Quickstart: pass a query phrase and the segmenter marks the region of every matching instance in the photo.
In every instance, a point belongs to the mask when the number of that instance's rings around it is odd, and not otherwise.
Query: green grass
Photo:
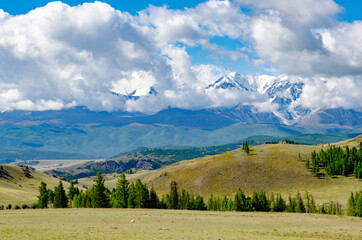
[[[0,230],[2,239],[252,239],[361,239],[361,219],[352,217],[303,214],[277,213],[247,213],[225,212],[210,212],[166,210],[122,209],[48,209],[44,210],[24,210],[0,211]]]

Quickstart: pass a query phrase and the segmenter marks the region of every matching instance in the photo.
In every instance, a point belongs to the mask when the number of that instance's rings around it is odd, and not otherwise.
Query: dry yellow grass
[[[274,144],[269,145],[262,145],[251,147],[251,154],[247,155],[240,149],[218,155],[180,162],[154,171],[141,171],[136,174],[128,175],[127,178],[133,180],[139,178],[150,186],[153,186],[160,195],[166,194],[169,190],[169,185],[172,180],[176,180],[180,188],[184,188],[192,193],[201,195],[207,197],[212,194],[232,196],[239,187],[249,195],[254,191],[264,190],[269,192],[280,193],[286,198],[290,194],[295,195],[298,190],[302,194],[306,191],[311,192],[318,203],[326,202],[331,200],[339,202],[345,206],[351,191],[358,191],[362,189],[362,181],[352,177],[346,177],[340,176],[333,178],[326,176],[322,178],[316,178],[310,172],[306,170],[304,160],[310,157],[310,153],[315,150],[318,151],[329,146],[327,145],[318,145],[308,146],[304,145]],[[362,140],[362,135],[353,139],[335,144],[341,146],[357,146]],[[110,188],[115,187],[118,175],[108,174],[106,184]],[[92,185],[93,183],[91,178],[79,180],[81,184]],[[303,161],[300,161],[298,154],[301,154]]]
[[[250,240],[259,239],[275,239],[279,240],[288,239],[361,239],[362,234],[361,230],[362,222],[360,218],[341,216],[313,215],[307,214],[273,213],[252,213],[218,212],[185,211],[165,210],[126,209],[48,209],[44,210],[38,210],[0,211],[0,227],[1,239],[158,239],[246,239]]]
[[[48,175],[38,171],[30,170],[31,178],[27,178],[24,174],[23,170],[19,166],[7,165],[2,165],[12,178],[4,179],[6,178],[0,178],[0,204],[6,204],[10,203],[14,206],[15,204],[20,205],[24,203],[29,204],[35,203],[37,201],[38,189],[40,185],[41,181],[47,182],[48,188],[54,189],[55,186],[59,184],[59,179]],[[63,182],[65,188],[70,185],[66,182]]]

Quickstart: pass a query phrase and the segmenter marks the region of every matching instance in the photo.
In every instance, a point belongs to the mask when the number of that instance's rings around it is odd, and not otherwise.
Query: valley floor
[[[1,239],[361,239],[362,233],[362,222],[361,218],[342,216],[336,216],[312,214],[268,213],[207,212],[195,211],[160,210],[130,209],[46,209],[44,210],[22,210],[0,211],[0,225]]]

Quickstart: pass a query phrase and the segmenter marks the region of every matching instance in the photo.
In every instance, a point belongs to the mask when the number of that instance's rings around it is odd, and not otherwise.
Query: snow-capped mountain
[[[212,84],[208,85],[205,89],[206,92],[217,91],[220,89],[233,91],[238,90],[241,95],[247,96],[248,94],[254,97],[259,95],[260,96],[269,97],[269,102],[276,107],[270,111],[272,113],[280,119],[282,123],[291,124],[299,121],[310,115],[311,113],[316,111],[318,109],[310,109],[303,107],[300,103],[300,98],[303,91],[304,84],[302,78],[290,77],[287,75],[282,75],[277,77],[267,76],[262,76],[256,77],[248,75],[243,75],[233,72],[219,79]],[[247,104],[241,103],[241,105],[249,105]],[[253,108],[255,112],[258,109]]]
[[[143,87],[145,88],[140,88],[135,90],[131,93],[128,96],[129,99],[136,100],[143,96],[153,95],[157,96],[158,94],[158,92],[153,88],[155,87]]]
[[[222,77],[216,81],[212,84],[208,85],[206,88],[206,90],[211,89],[237,89],[241,91],[254,91],[252,87],[250,86],[250,82],[244,80],[241,75],[234,72]]]

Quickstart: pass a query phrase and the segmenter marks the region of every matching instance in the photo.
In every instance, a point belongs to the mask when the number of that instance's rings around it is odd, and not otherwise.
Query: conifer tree
[[[147,208],[149,205],[149,192],[147,186],[140,181],[140,179],[138,179],[136,180],[135,189],[135,207],[138,208]]]
[[[222,211],[228,211],[228,199],[225,195],[222,200]]]
[[[37,208],[47,208],[48,206],[48,192],[46,188],[46,186],[47,186],[45,182],[41,182],[41,185],[39,187],[39,192],[37,204]]]
[[[170,199],[170,209],[178,209],[178,192],[177,185],[176,181],[171,181],[170,186],[170,191],[169,195]]]
[[[124,173],[122,173],[119,177],[117,182],[117,186],[115,192],[115,199],[113,207],[122,208],[127,208],[128,202],[128,201],[129,181],[126,178],[126,177]]]
[[[351,194],[348,200],[348,215],[353,216],[355,216],[355,201],[354,196],[352,191]]]
[[[133,182],[131,182],[131,184],[129,186],[128,197],[127,204],[128,208],[134,208],[136,207],[135,198],[136,200],[135,187]]]
[[[150,199],[149,203],[150,201],[149,207],[152,208],[159,208],[159,199],[157,195],[155,189],[154,191],[153,185],[150,191]]]
[[[93,181],[95,181],[95,185],[93,185],[93,190],[92,188],[93,196],[93,207],[98,208],[106,208],[110,207],[110,203],[106,188],[104,184],[104,179],[102,176],[101,172],[97,172],[97,178]]]
[[[298,192],[296,196],[296,201],[295,212],[301,213],[305,213],[305,207],[301,196],[299,192]]]
[[[55,186],[54,195],[54,205],[52,205],[56,208],[66,208],[68,204],[68,199],[61,180],[60,179],[59,184],[56,188]]]
[[[199,195],[197,195],[194,201],[193,206],[194,204],[193,209],[196,210],[206,210],[205,204],[203,199],[204,198]]]
[[[362,217],[362,192],[361,190],[359,194],[356,194],[355,201],[355,216]]]
[[[50,189],[48,189],[48,198],[49,202],[53,204],[54,202],[54,191]]]
[[[243,142],[243,148],[242,148],[245,152],[248,156],[250,152],[250,150],[248,142]]]
[[[235,198],[233,206],[235,211],[248,211],[252,210],[252,206],[249,202],[242,190],[239,188],[236,193],[235,196]]]
[[[74,183],[71,179],[70,184],[70,185],[68,189],[68,193],[67,196],[69,200],[73,200],[74,196],[78,194],[79,194],[79,189],[75,187],[74,188]]]

